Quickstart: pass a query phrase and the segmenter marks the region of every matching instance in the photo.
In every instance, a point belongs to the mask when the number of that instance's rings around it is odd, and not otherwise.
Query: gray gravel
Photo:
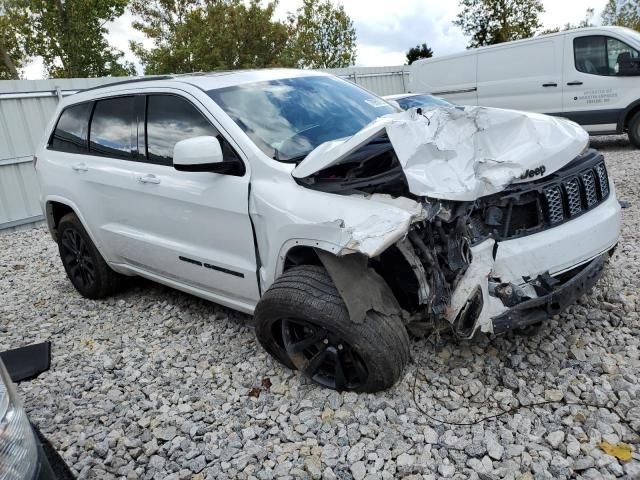
[[[621,199],[632,203],[624,212],[623,236],[606,278],[590,296],[548,322],[535,337],[507,336],[460,342],[447,336],[412,342],[413,362],[402,381],[390,391],[373,395],[340,394],[312,385],[301,376],[276,364],[254,341],[251,318],[173,290],[138,279],[122,293],[103,302],[82,299],[66,279],[55,246],[43,228],[0,236],[0,350],[46,340],[54,342],[52,370],[18,387],[33,422],[38,425],[79,478],[265,479],[278,478],[344,479],[437,478],[640,478],[639,436],[628,426],[640,431],[640,322],[639,318],[640,238],[637,225],[640,221],[640,153],[621,138],[609,137],[591,142],[604,151]],[[451,426],[428,419],[420,410],[448,422],[468,422],[509,408],[550,399],[559,403],[525,409],[471,426]],[[632,444],[634,458],[626,463],[604,453],[598,446],[601,441]],[[587,402],[601,408],[569,405],[562,402]]]

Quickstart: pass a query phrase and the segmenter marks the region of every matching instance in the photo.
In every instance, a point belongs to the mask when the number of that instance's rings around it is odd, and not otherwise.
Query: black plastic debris
[[[34,378],[50,368],[51,360],[51,342],[46,342],[26,346],[2,352],[0,352],[0,358],[4,364],[13,382],[18,382]]]

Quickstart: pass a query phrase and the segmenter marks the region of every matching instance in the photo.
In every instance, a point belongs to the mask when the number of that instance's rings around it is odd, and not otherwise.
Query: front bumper
[[[493,328],[493,333],[496,334],[538,323],[562,311],[595,285],[603,272],[609,254],[605,252],[580,268],[579,272],[546,294],[538,297],[523,301],[501,314],[492,318]]]

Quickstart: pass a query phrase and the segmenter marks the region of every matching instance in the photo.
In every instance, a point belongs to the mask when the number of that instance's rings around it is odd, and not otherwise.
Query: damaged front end
[[[595,285],[603,270],[608,253],[618,240],[619,210],[602,155],[593,150],[586,150],[587,135],[573,123],[542,116],[478,108],[465,112],[440,109],[423,115],[410,111],[379,122],[343,142],[322,146],[292,172],[300,185],[319,191],[370,198],[385,197],[386,205],[407,198],[423,207],[398,241],[368,259],[368,267],[383,278],[403,312],[408,328],[415,333],[427,332],[438,321],[450,322],[459,337],[470,338],[477,332],[498,333],[535,324],[558,313]],[[592,219],[595,237],[569,245],[587,227],[581,217],[603,205]],[[347,291],[343,296],[348,307],[352,302]],[[569,222],[578,219],[573,230]]]

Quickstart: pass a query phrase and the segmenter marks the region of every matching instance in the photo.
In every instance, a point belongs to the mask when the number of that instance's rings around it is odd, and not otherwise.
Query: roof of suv
[[[136,78],[99,86],[83,90],[79,93],[89,92],[95,90],[102,90],[123,85],[138,84],[135,86],[144,88],[144,84],[148,82],[166,81],[167,82],[187,83],[200,88],[205,91],[261,81],[265,81],[289,78],[324,75],[329,75],[318,71],[295,69],[258,69],[254,70],[245,70],[223,71],[204,73],[153,76]]]

